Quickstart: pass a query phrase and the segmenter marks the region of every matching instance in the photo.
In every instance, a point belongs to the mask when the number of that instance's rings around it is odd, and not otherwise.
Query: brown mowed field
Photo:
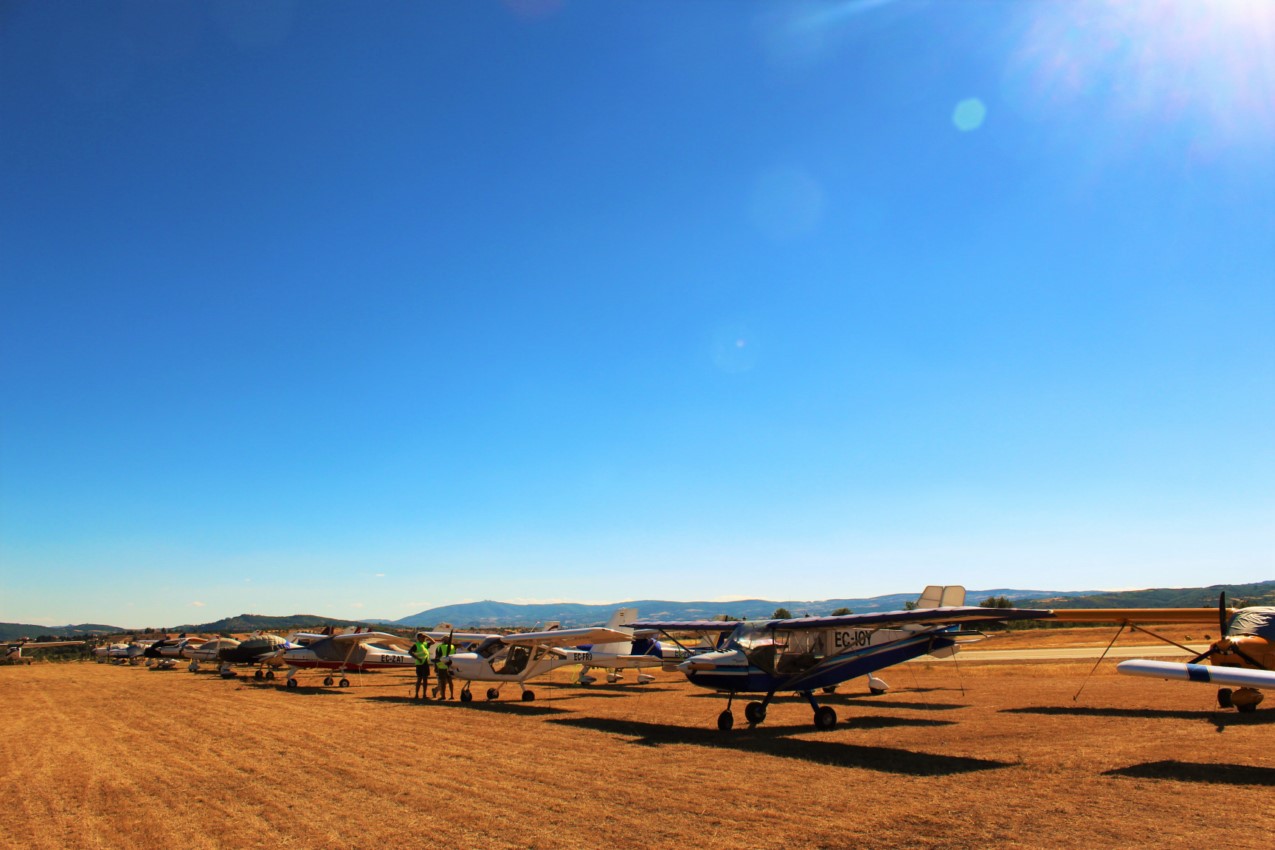
[[[351,689],[296,689],[209,674],[79,663],[0,668],[0,704],[6,724],[0,767],[9,802],[0,811],[0,846],[7,848],[580,848],[626,846],[657,848],[1041,847],[1266,848],[1275,820],[1274,709],[1247,715],[1217,711],[1209,687],[1120,677],[1107,666],[1072,700],[1091,663],[908,664],[886,672],[893,692],[870,698],[859,680],[829,699],[841,721],[830,733],[814,731],[808,705],[791,697],[774,702],[766,724],[752,731],[741,726],[723,735],[714,726],[725,699],[690,687],[673,673],[648,686],[572,687],[567,669],[536,685],[536,702],[520,703],[510,688],[501,702],[417,704],[408,699],[410,680],[397,672],[359,677]]]

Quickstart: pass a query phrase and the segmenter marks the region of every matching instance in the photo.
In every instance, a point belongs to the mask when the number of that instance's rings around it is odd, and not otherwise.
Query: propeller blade
[[[1227,628],[1227,614],[1225,600],[1225,590],[1219,593],[1219,638],[1225,637]]]

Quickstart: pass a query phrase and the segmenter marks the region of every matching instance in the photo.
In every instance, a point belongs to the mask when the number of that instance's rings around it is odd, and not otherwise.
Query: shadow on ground
[[[1039,706],[1001,709],[1005,713],[1052,715],[1068,715],[1094,717],[1109,717],[1139,719],[1167,719],[1204,720],[1214,725],[1219,732],[1230,726],[1267,725],[1275,723],[1275,712],[1259,712],[1247,714],[1214,710],[1191,710],[1171,709],[1070,706]]]
[[[419,701],[409,697],[399,696],[367,696],[367,700],[377,702],[466,711],[479,711],[502,714],[510,714],[530,716],[539,716],[569,713],[564,709],[533,703],[506,701],[477,701],[466,703],[455,700],[439,701],[435,700]]]
[[[1162,779],[1213,784],[1257,786],[1275,786],[1275,768],[1227,764],[1191,763],[1168,760],[1134,765],[1104,772],[1103,776],[1119,776],[1148,779]]]
[[[940,776],[1009,767],[1014,763],[984,759],[917,752],[903,749],[853,745],[826,738],[811,740],[789,737],[793,734],[812,731],[810,726],[772,726],[723,733],[714,729],[701,729],[601,718],[572,717],[557,719],[549,722],[634,738],[631,743],[639,746],[692,745],[721,750],[739,750],[844,767],[920,776]],[[878,718],[885,725],[948,725],[933,721],[898,721],[893,718]],[[855,719],[854,727],[862,727],[861,719]]]

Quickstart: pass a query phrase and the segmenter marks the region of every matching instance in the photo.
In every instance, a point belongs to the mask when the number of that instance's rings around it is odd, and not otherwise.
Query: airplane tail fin
[[[609,628],[616,628],[626,626],[637,619],[637,608],[618,608],[613,613],[611,617],[605,625]]]
[[[918,600],[916,607],[921,609],[945,607],[958,607],[964,605],[966,592],[964,587],[959,585],[947,586],[940,586],[932,585],[926,587]]]

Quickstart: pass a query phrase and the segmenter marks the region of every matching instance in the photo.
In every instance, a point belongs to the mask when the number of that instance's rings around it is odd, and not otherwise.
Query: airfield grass
[[[652,685],[573,687],[570,668],[534,685],[538,699],[524,704],[509,687],[499,702],[460,702],[417,704],[408,699],[412,679],[396,672],[356,677],[351,689],[321,689],[311,674],[300,689],[208,674],[84,663],[0,667],[0,710],[7,726],[0,742],[0,778],[9,800],[0,810],[0,848],[593,848],[885,848],[1266,847],[1275,822],[1274,708],[1246,715],[1216,710],[1211,687],[1116,676],[1109,661],[1073,701],[1091,662],[976,662],[958,665],[912,663],[885,671],[892,692],[871,698],[858,680],[828,699],[841,721],[830,733],[813,730],[809,705],[790,696],[773,702],[766,724],[749,731],[737,700],[735,731],[720,734],[714,722],[726,699],[689,687],[678,674],[659,673]]]

